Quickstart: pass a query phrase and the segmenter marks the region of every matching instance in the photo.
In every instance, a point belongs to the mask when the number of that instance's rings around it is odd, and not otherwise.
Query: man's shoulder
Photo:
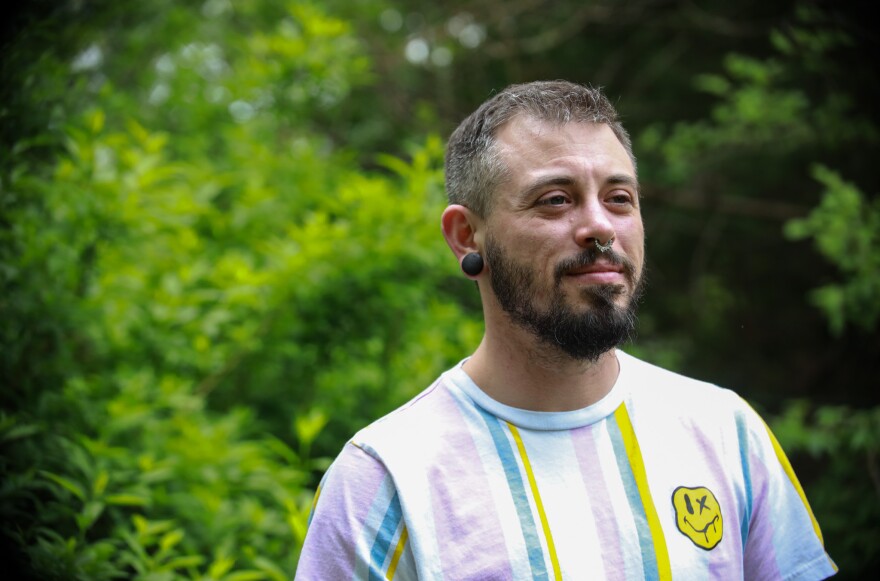
[[[728,411],[748,406],[739,395],[730,389],[667,369],[622,352],[618,351],[618,356],[621,362],[621,369],[630,392],[635,399],[647,402],[655,402],[662,407],[673,405],[702,411],[722,408]]]
[[[457,414],[460,404],[449,388],[448,372],[442,374],[429,386],[413,398],[391,412],[358,431],[351,439],[351,443],[378,458],[394,450],[405,450],[417,447],[424,449],[432,443],[440,440],[445,427],[449,425],[451,415]]]

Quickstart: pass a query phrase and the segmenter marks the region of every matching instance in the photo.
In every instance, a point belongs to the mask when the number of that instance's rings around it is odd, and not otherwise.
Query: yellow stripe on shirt
[[[386,579],[389,581],[393,580],[397,567],[408,537],[408,531],[404,525],[390,563],[386,575]]]
[[[546,540],[554,573],[554,579],[561,581],[562,577],[559,563],[555,547],[549,525],[543,505],[532,468],[529,461],[524,445],[517,428],[512,423],[506,422],[515,441],[521,457],[535,502]]]
[[[656,559],[659,579],[663,580],[672,579],[670,561],[663,531],[649,488],[644,463],[638,442],[625,405],[620,405],[614,415],[619,428],[631,469],[641,498],[653,543]]]
[[[800,498],[811,520],[815,533],[824,546],[823,536],[818,523],[809,504],[802,487],[799,482],[787,457],[777,439],[765,422],[765,427],[776,454],[777,458]]]

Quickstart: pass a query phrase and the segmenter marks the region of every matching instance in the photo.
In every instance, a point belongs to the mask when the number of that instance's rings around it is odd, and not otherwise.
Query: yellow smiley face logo
[[[715,496],[708,488],[702,487],[691,488],[680,486],[673,491],[672,501],[676,516],[676,523],[679,530],[699,547],[710,551],[720,542],[723,532],[723,520],[719,504]]]

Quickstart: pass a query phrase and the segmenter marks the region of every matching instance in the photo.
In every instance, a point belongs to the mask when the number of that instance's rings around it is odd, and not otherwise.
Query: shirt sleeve
[[[784,452],[770,429],[753,409],[746,404],[737,415],[737,421],[747,494],[747,512],[744,526],[748,529],[744,551],[745,580],[816,581],[830,577],[837,572],[837,567],[825,551],[822,534],[802,488]]]
[[[400,580],[417,579],[399,498],[391,477],[382,463],[354,444],[349,442],[325,474],[318,489],[295,577],[297,581],[336,579],[367,580],[377,579]]]

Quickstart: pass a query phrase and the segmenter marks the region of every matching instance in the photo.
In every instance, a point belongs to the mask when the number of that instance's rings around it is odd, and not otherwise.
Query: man
[[[734,393],[662,370],[615,349],[632,335],[644,269],[644,237],[635,160],[629,139],[609,101],[597,90],[565,82],[542,82],[511,86],[485,103],[454,131],[447,148],[446,175],[450,204],[442,216],[442,232],[466,275],[478,283],[484,312],[486,333],[476,352],[407,404],[359,432],[337,457],[319,488],[297,574],[297,579],[823,579],[837,570],[823,548],[821,534],[788,461],[762,420]]]

